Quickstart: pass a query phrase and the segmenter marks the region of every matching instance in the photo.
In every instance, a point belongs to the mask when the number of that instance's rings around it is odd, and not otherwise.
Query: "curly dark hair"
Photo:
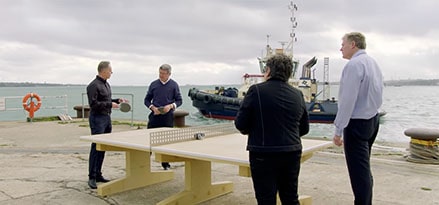
[[[282,80],[282,81],[287,82],[290,77],[292,73],[293,67],[293,63],[291,58],[283,54],[276,54],[268,59],[266,63],[266,66],[270,68],[270,75],[269,73],[270,78]]]

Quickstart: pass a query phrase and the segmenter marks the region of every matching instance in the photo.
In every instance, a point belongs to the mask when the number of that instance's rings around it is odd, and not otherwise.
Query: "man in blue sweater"
[[[147,128],[170,127],[173,127],[174,121],[173,113],[176,108],[182,104],[182,99],[180,91],[179,86],[174,80],[170,79],[171,71],[172,70],[171,66],[167,64],[164,64],[159,67],[159,78],[151,83],[149,87],[146,95],[144,101],[145,106],[151,110],[148,123]],[[171,166],[166,162],[162,162],[162,167],[166,170]]]

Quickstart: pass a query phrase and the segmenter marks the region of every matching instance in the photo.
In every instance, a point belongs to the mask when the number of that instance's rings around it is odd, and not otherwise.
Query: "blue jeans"
[[[300,149],[299,151],[266,153],[262,152],[250,152],[250,165],[253,184],[258,205],[276,205],[277,193],[278,191],[282,204],[295,205],[299,205],[298,196],[298,179],[300,168],[300,161],[302,152]]]
[[[105,154],[105,151],[100,151],[96,150],[96,144],[92,142],[91,146],[89,158],[89,179],[95,179],[102,176],[102,166]],[[89,119],[89,123],[92,135],[107,133],[111,133],[112,130],[111,119],[110,115],[100,114],[90,114]]]
[[[357,205],[372,205],[373,185],[373,178],[370,167],[370,154],[372,146],[376,138],[379,128],[379,118],[377,114],[376,116],[370,119],[350,119],[348,126],[343,130],[344,138],[344,147],[346,160],[352,188],[355,197],[354,204]]]

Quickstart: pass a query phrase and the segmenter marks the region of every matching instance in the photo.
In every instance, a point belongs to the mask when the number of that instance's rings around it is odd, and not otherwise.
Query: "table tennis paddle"
[[[131,109],[131,105],[129,103],[123,102],[121,103],[120,104],[120,111],[123,112],[129,112]]]

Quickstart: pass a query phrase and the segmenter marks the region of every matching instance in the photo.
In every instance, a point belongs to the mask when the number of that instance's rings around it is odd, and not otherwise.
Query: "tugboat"
[[[258,59],[261,73],[264,73],[267,59],[276,54],[283,54],[288,56],[293,60],[292,75],[288,81],[292,86],[297,88],[302,91],[309,115],[309,119],[311,123],[334,123],[338,108],[337,102],[334,97],[329,100],[329,80],[326,73],[329,72],[329,58],[325,58],[324,65],[325,66],[323,88],[319,92],[318,85],[314,72],[316,69],[310,70],[317,62],[317,58],[313,57],[302,66],[302,75],[298,80],[296,77],[297,69],[299,62],[293,58],[293,45],[297,40],[295,36],[295,31],[297,24],[294,14],[297,10],[297,5],[290,1],[289,8],[291,12],[291,27],[290,40],[285,48],[284,47],[287,42],[281,42],[282,48],[272,49],[269,43],[269,39],[270,35],[267,35],[267,44],[265,50],[265,56]],[[234,120],[241,103],[249,87],[252,85],[263,81],[263,74],[245,74],[243,77],[243,84],[239,89],[232,87],[226,89],[222,87],[216,87],[215,90],[200,90],[196,88],[190,88],[188,95],[192,101],[192,105],[197,108],[202,115],[209,118],[213,118],[230,120]],[[317,98],[323,93],[323,101]],[[386,112],[380,112],[380,116],[386,115]]]
[[[200,90],[196,88],[192,88],[187,92],[192,101],[192,105],[197,108],[204,117],[229,120],[234,120],[248,88],[252,85],[263,81],[263,74],[246,74],[242,77],[244,82],[240,89],[233,87],[226,88],[222,87],[217,87],[213,90]],[[323,92],[317,93],[317,82],[315,78],[311,78],[310,74],[311,67],[315,65],[318,60],[314,57],[303,66],[303,73],[306,73],[298,80],[290,77],[289,83],[293,86],[301,90],[304,95],[304,99],[309,113],[309,119],[311,123],[333,123],[337,112],[337,103],[335,98],[324,100],[317,100],[317,96]],[[262,58],[260,60],[261,65],[266,66]]]

